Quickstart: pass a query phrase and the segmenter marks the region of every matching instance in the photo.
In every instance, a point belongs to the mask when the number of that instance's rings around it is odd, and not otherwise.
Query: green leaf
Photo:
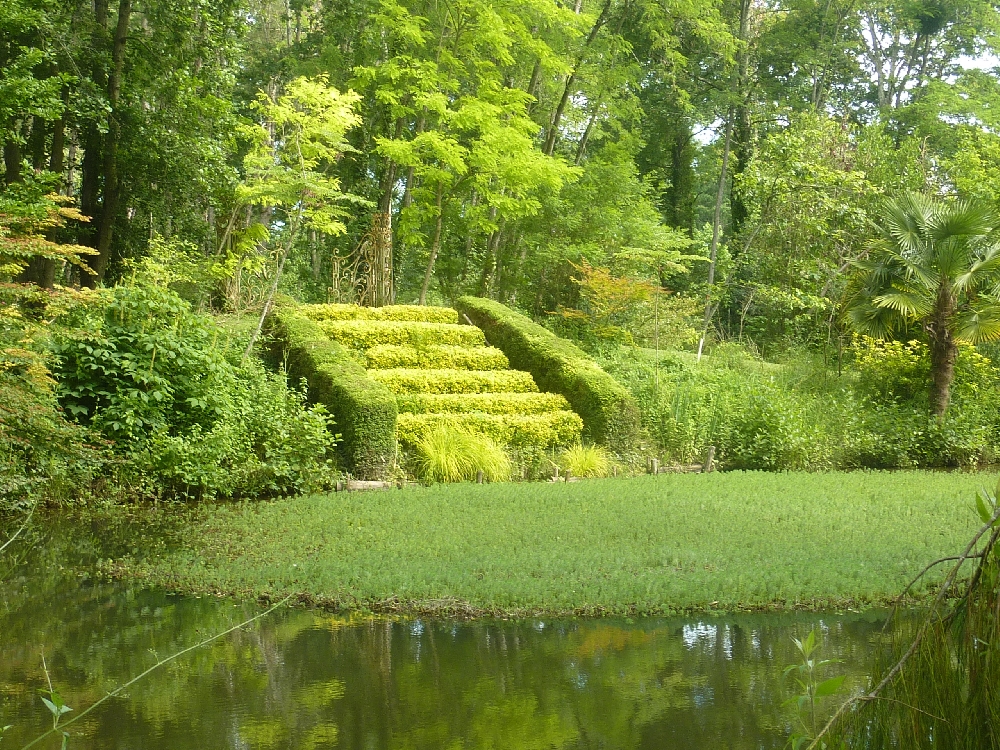
[[[846,675],[842,675],[837,677],[831,678],[822,682],[817,685],[815,693],[815,697],[819,698],[832,695],[838,691],[846,678]]]

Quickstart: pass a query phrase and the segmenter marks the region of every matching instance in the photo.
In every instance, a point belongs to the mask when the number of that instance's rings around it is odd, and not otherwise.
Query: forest
[[[1000,2],[977,0],[3,0],[0,4],[0,605],[0,738],[18,747],[333,747],[792,747],[999,747],[1000,488],[990,476],[1000,457]]]
[[[632,392],[641,412],[643,434],[616,458],[624,467],[699,461],[711,446],[723,468],[798,469],[981,466],[995,461],[1000,401],[997,216],[1000,139],[996,133],[998,8],[982,0],[684,0],[512,0],[168,3],[11,0],[0,11],[0,138],[3,142],[0,233],[3,493],[22,504],[40,492],[57,498],[99,485],[136,495],[260,496],[328,487],[337,471],[328,414],[258,360],[261,323],[276,299],[310,303],[452,305],[465,294],[497,300],[575,342]]]

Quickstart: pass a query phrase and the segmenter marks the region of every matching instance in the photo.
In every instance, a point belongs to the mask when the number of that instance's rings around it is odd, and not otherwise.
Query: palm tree
[[[990,208],[965,201],[950,201],[912,193],[886,202],[879,227],[881,236],[870,243],[865,257],[855,263],[857,271],[848,290],[847,311],[850,321],[859,332],[886,339],[919,325],[927,334],[931,364],[931,406],[940,420],[947,410],[959,342],[976,343],[1000,339],[1000,245],[993,234],[1000,221]]]

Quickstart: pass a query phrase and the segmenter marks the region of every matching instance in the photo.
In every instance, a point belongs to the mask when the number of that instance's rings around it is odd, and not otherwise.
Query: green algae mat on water
[[[137,578],[175,590],[273,598],[293,592],[319,604],[394,612],[432,612],[457,615],[666,613],[679,611],[842,607],[861,608],[890,601],[927,562],[961,551],[979,523],[972,506],[976,490],[997,484],[994,475],[934,472],[785,474],[748,472],[595,480],[566,484],[449,485],[203,507],[190,521],[180,548],[153,560],[116,560],[108,566],[116,575]]]

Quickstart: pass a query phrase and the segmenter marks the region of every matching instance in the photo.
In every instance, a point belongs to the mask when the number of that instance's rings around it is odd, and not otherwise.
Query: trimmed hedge
[[[489,371],[475,371],[451,369],[388,369],[384,370],[373,370],[368,373],[369,377],[383,384],[396,394],[412,394],[416,393],[439,394],[466,394],[496,392],[537,392],[538,388],[529,373],[515,370]]]
[[[392,305],[379,308],[364,307],[348,304],[317,304],[301,306],[302,314],[315,321],[348,320],[408,321],[418,321],[438,323],[459,323],[458,312],[452,308],[414,305]]]
[[[394,458],[397,409],[395,397],[387,387],[369,378],[364,368],[353,359],[341,345],[328,339],[317,323],[299,314],[296,309],[276,306],[267,319],[267,355],[274,366],[284,365],[288,375],[294,381],[305,379],[308,385],[308,397],[311,402],[325,404],[342,436],[338,450],[348,470],[362,478],[379,478],[387,474]]]
[[[484,435],[501,444],[516,448],[543,449],[572,445],[580,441],[583,423],[579,416],[571,411],[555,411],[543,414],[527,415],[502,415],[477,413],[461,414],[400,414],[397,421],[397,435],[400,442],[409,447],[415,446],[427,431],[435,427],[442,426],[464,429],[470,432]]]
[[[580,349],[570,342],[560,338],[528,318],[492,300],[467,296],[459,299],[456,306],[472,323],[483,330],[490,344],[503,350],[513,367],[530,372],[541,390],[562,394],[583,420],[584,435],[595,442],[606,444],[615,449],[625,449],[634,444],[639,428],[639,411],[629,392],[596,364]]]
[[[424,347],[416,347],[407,345],[383,344],[368,349],[364,354],[365,363],[369,369],[411,368],[424,369],[504,370],[509,368],[509,362],[501,350],[491,347],[464,347],[448,345],[431,345]]]
[[[477,412],[492,414],[532,415],[564,410],[569,410],[569,404],[562,395],[550,393],[505,393],[457,394],[425,394],[397,395],[397,401],[399,413],[464,413]]]
[[[366,350],[379,345],[413,345],[417,346],[435,344],[453,345],[471,347],[483,347],[486,343],[483,333],[480,329],[465,325],[440,323],[364,320],[326,320],[317,324],[327,336],[351,349]]]

